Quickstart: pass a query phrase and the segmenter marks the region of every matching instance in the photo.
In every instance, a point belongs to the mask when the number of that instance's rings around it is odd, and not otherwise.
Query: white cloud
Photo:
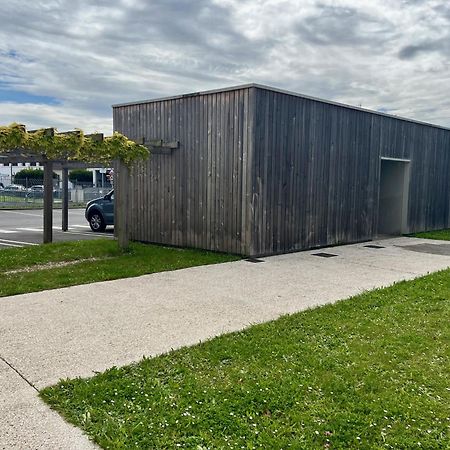
[[[14,122],[26,124],[27,128],[31,130],[39,128],[54,127],[61,131],[67,131],[79,128],[87,132],[102,132],[111,133],[111,119],[108,115],[102,116],[89,113],[83,109],[70,108],[63,105],[51,105],[27,103],[22,103],[2,102],[0,110],[0,124],[7,124]]]
[[[152,0],[98,0],[94,4],[85,0],[64,0],[25,2],[11,0],[0,9],[0,83],[7,83],[11,89],[41,96],[55,97],[60,103],[51,105],[1,103],[0,123],[19,121],[35,126],[56,126],[62,129],[80,128],[110,132],[112,123],[110,105],[114,103],[209,89],[253,81],[329,99],[376,109],[383,108],[400,115],[450,126],[450,99],[445,94],[448,88],[450,45],[450,9],[444,0],[406,0],[395,2],[384,0],[303,0]]]

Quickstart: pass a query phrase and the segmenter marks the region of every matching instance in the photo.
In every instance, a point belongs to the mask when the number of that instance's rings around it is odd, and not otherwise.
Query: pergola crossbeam
[[[104,134],[102,133],[97,133],[93,134],[89,134],[84,136],[94,141],[99,142],[103,141],[104,139]]]
[[[55,134],[55,128],[44,128],[46,129],[36,130],[29,130],[28,133],[32,134],[43,130],[44,132],[44,136],[49,137],[53,137]],[[64,133],[57,133],[60,134],[66,134]]]
[[[147,139],[144,137],[140,137],[135,142],[145,146],[149,149],[153,150],[154,153],[168,153],[179,148],[179,140],[171,141],[165,141],[162,139]]]

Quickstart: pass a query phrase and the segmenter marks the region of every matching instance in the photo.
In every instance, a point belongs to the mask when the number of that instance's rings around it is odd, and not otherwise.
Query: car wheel
[[[100,213],[95,211],[96,212],[92,212],[89,216],[89,224],[90,226],[92,231],[97,232],[102,232],[106,229],[106,225],[105,221]]]

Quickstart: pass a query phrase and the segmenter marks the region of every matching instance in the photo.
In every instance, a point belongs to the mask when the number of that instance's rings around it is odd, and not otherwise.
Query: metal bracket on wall
[[[165,141],[161,139],[146,139],[145,137],[141,137],[134,141],[149,148],[152,154],[171,154],[175,150],[179,148],[179,141]]]

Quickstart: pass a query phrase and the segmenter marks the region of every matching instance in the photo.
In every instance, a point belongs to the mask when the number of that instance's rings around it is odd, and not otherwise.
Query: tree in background
[[[43,185],[44,173],[43,169],[33,168],[29,169],[23,169],[18,172],[14,175],[14,183],[22,185],[28,188],[35,185]],[[53,171],[53,179],[57,179],[60,177]]]
[[[74,184],[78,184],[85,185],[89,184],[92,185],[93,179],[93,173],[90,171],[83,169],[74,169],[76,170],[71,170],[69,173],[69,180]]]

